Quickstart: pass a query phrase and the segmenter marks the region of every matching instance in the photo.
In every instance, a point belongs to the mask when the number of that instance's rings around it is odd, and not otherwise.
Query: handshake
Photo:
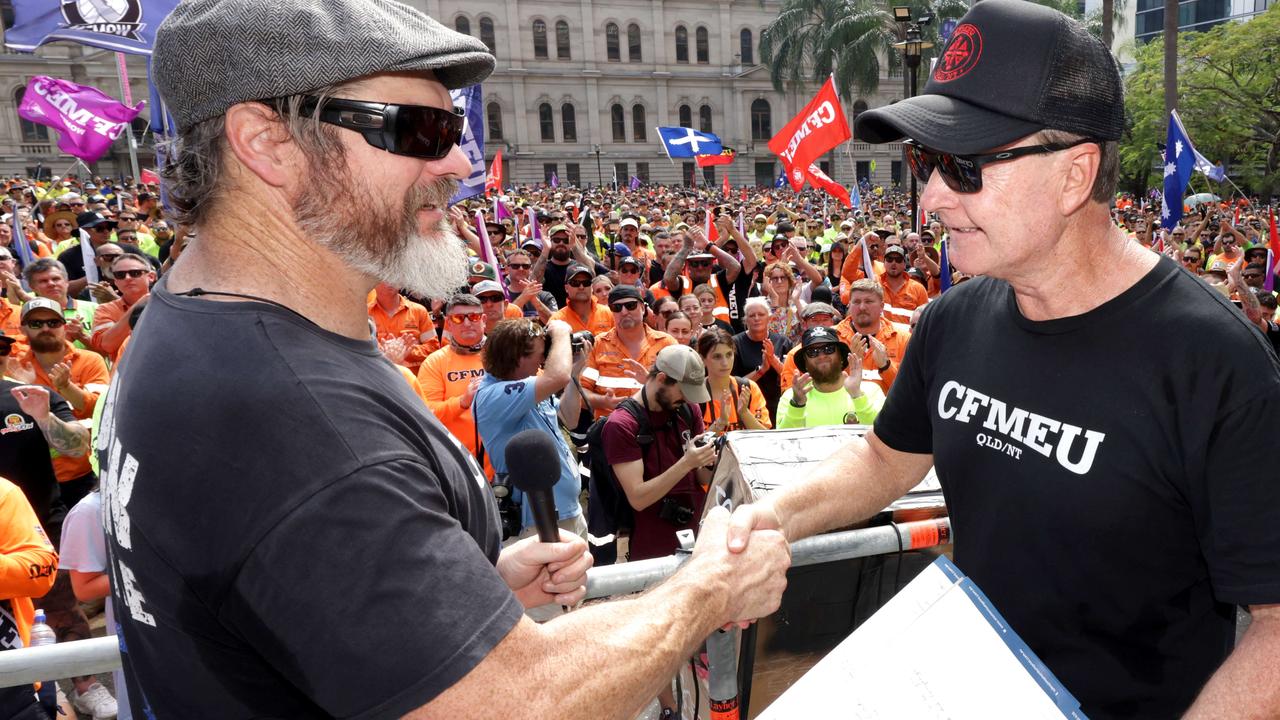
[[[771,614],[777,609],[786,586],[786,570],[790,567],[791,557],[789,546],[776,515],[768,505],[741,506],[732,514],[717,506],[704,518],[691,559],[679,574],[688,576],[696,582],[708,583],[714,591],[711,596],[725,604],[717,619],[717,626],[736,624],[744,627],[756,619]]]

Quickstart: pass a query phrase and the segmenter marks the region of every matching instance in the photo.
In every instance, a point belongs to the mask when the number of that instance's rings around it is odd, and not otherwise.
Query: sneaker
[[[118,711],[117,702],[106,688],[100,683],[95,682],[85,693],[76,693],[73,700],[74,707],[81,713],[92,716],[93,720],[109,720],[116,717]]]

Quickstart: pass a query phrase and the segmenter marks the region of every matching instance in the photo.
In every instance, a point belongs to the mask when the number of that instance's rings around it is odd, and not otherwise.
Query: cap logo
[[[146,26],[142,23],[142,6],[140,0],[64,0],[61,5],[61,10],[68,29],[112,35],[133,40],[140,40],[139,32]]]
[[[472,265],[472,274],[483,274],[486,268],[483,262],[478,262]]]
[[[932,77],[937,82],[951,82],[964,76],[976,66],[982,52],[983,40],[979,29],[971,23],[966,23],[957,27]]]

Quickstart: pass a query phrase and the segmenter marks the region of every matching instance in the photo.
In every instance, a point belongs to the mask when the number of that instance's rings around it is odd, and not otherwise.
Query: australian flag
[[[712,133],[702,132],[683,127],[658,127],[659,138],[663,145],[667,155],[671,158],[693,158],[698,155],[719,154],[723,150],[720,138]]]
[[[1196,165],[1196,152],[1175,110],[1171,112],[1168,127],[1165,161],[1163,168],[1164,184],[1161,215],[1161,226],[1166,229],[1173,229],[1183,216],[1183,198],[1191,175]]]

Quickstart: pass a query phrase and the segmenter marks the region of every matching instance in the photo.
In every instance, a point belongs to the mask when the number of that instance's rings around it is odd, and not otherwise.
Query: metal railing
[[[848,559],[916,550],[945,544],[950,541],[950,523],[947,517],[825,534],[791,543],[792,566],[805,566]],[[43,647],[27,648],[0,652],[0,688],[54,679],[85,676],[118,669],[121,664],[117,637],[108,636]],[[638,561],[592,569],[588,572],[587,599],[640,592],[659,583],[676,572],[688,558],[688,553],[661,558]]]

